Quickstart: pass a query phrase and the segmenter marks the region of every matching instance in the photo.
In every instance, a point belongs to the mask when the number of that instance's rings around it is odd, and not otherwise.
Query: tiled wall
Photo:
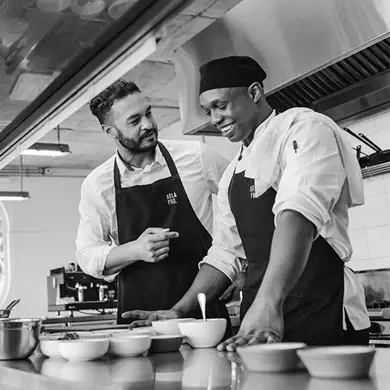
[[[350,210],[350,235],[354,251],[353,257],[349,265],[356,270],[383,268],[390,268],[390,173],[386,174],[364,179],[365,199],[365,205]],[[355,133],[362,133],[366,135],[382,149],[390,149],[390,108],[385,112],[374,116],[368,119],[351,124],[347,124],[350,129]],[[373,150],[363,145],[362,151],[368,154],[373,153]],[[351,143],[355,146],[361,144],[357,139],[351,137]]]

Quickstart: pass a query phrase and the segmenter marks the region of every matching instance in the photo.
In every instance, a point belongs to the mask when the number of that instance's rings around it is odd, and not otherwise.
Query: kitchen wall
[[[62,266],[75,260],[75,239],[78,222],[78,206],[80,189],[82,178],[39,178],[33,177],[24,179],[24,189],[30,193],[31,199],[23,202],[3,202],[9,218],[9,227],[11,271],[11,284],[9,293],[5,298],[6,302],[18,297],[22,300],[12,313],[18,316],[47,316],[47,301],[46,278],[49,274],[50,269]],[[0,178],[1,190],[18,190],[20,185],[17,179]]]

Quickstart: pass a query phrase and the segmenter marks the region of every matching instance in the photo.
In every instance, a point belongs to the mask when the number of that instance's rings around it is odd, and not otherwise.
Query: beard
[[[149,152],[154,151],[157,145],[157,141],[158,131],[156,126],[152,129],[147,131],[143,134],[137,139],[133,139],[125,138],[121,131],[117,130],[117,139],[121,146],[128,150],[130,152],[134,154],[140,154]],[[142,145],[143,140],[154,133],[157,139],[152,142],[147,143],[146,145]]]

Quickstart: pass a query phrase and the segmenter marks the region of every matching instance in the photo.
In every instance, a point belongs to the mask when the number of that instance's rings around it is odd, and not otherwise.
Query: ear
[[[253,82],[248,88],[248,93],[253,101],[254,103],[258,103],[262,96],[263,96],[264,92],[263,88],[260,82]]]
[[[108,136],[113,137],[115,138],[116,136],[114,128],[112,126],[105,124],[103,124],[102,127],[102,129]]]

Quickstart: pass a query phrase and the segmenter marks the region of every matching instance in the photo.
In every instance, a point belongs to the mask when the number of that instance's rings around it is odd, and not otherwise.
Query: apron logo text
[[[255,185],[253,184],[252,186],[251,184],[249,188],[250,192],[250,198],[253,199],[255,198]]]
[[[166,196],[167,201],[168,205],[172,205],[177,204],[177,200],[176,199],[177,197],[176,192],[172,192],[174,193],[168,193]]]

